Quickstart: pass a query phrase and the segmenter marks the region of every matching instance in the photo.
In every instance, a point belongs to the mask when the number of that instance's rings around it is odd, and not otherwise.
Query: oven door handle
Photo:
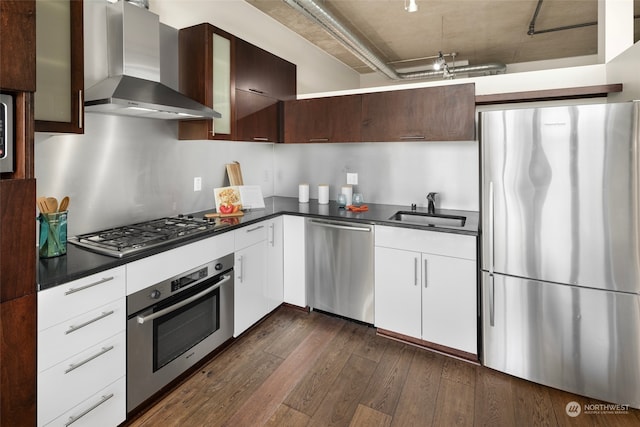
[[[146,316],[141,315],[137,316],[137,322],[140,324],[153,320],[159,317],[163,316],[189,304],[194,301],[199,299],[204,296],[214,291],[224,284],[230,280],[232,276],[226,274],[222,280],[215,285],[203,291],[164,309],[158,311],[150,315]]]

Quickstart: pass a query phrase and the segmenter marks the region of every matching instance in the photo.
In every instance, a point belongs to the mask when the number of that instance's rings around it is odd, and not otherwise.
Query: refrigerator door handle
[[[488,268],[490,276],[493,276],[494,270],[494,186],[492,180],[489,183],[488,219],[488,251],[489,263]]]
[[[489,277],[490,282],[489,291],[489,308],[490,326],[493,327],[495,326],[495,278],[493,274],[490,274]]]

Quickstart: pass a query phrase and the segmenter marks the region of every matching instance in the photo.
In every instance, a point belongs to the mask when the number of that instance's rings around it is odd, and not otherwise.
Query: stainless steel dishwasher
[[[308,218],[306,222],[307,291],[310,308],[335,314],[370,324],[374,324],[374,225],[367,224]]]

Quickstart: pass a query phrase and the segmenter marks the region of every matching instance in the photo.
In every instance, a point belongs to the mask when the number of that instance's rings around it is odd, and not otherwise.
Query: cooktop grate
[[[87,248],[94,251],[111,256],[120,257],[169,242],[230,226],[225,221],[202,219],[180,215],[179,216],[162,218],[125,226],[118,227],[79,235],[69,238],[70,243]]]

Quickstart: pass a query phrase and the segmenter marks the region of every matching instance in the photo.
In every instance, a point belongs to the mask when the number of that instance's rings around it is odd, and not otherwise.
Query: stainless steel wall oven
[[[233,253],[128,296],[127,301],[127,411],[131,411],[223,343],[233,336]]]

